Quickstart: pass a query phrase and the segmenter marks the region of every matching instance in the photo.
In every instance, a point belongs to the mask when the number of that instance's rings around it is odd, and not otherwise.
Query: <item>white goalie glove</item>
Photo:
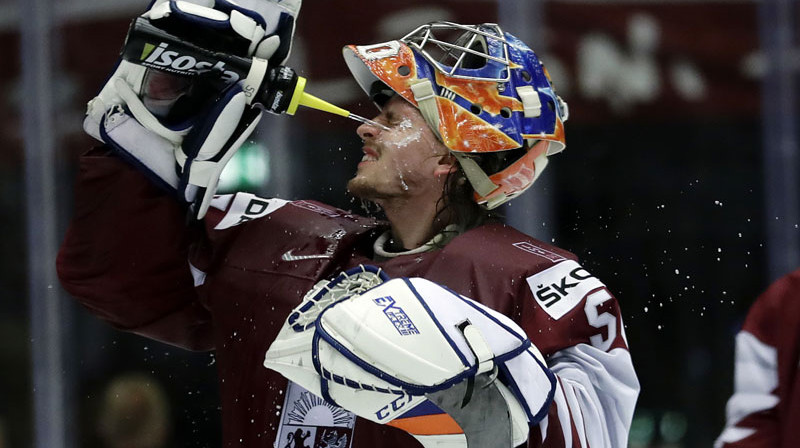
[[[449,447],[517,446],[527,440],[529,424],[535,424],[547,414],[556,381],[538,351],[527,338],[523,330],[507,317],[433,282],[420,278],[389,279],[377,268],[367,266],[351,269],[330,282],[318,284],[289,317],[267,352],[264,365],[330,402],[372,421],[401,428],[415,436],[426,448]],[[431,419],[425,431],[418,431],[419,416]],[[442,410],[452,418],[443,420]]]
[[[253,61],[250,72],[243,80],[229,76],[217,67],[188,67],[198,76],[178,76],[121,59],[113,73],[98,95],[88,103],[83,129],[90,135],[108,145],[124,158],[146,173],[155,182],[193,206],[192,214],[198,219],[203,217],[216,190],[220,173],[235,152],[254,130],[261,117],[261,111],[250,104],[252,98],[247,93],[248,86],[259,86],[266,75],[268,64],[281,64],[290,52],[295,20],[302,0],[155,0],[141,17],[155,26],[183,36],[199,47],[223,45],[208,50],[228,52]],[[194,60],[168,50],[166,45],[150,45],[153,56],[185,68]],[[211,82],[207,80],[212,76],[219,78]],[[142,61],[148,55],[143,50]]]

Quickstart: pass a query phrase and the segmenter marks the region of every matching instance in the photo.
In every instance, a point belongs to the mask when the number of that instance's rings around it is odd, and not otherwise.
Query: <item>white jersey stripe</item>
[[[577,395],[583,392],[582,387],[578,384],[572,384],[567,381],[561,383],[569,408],[570,414],[580,442],[579,447],[586,448],[586,427],[584,424],[583,417],[581,410],[580,400]]]
[[[548,423],[549,417],[547,414],[540,422],[539,424],[541,440],[542,445],[544,445],[545,440],[548,427]]]
[[[755,431],[750,428],[738,426],[742,419],[752,414],[772,408],[778,404],[779,400],[774,393],[778,385],[777,362],[777,350],[759,340],[752,334],[742,330],[736,337],[736,358],[734,376],[734,393],[729,400],[726,409],[727,425],[715,443],[715,447],[720,447],[725,443],[733,443],[752,435]]]
[[[638,380],[635,375],[629,353],[624,349],[619,348],[606,352],[585,344],[578,344],[555,353],[550,359],[550,367],[559,379],[559,389],[564,395],[564,404],[570,408],[565,418],[558,408],[563,431],[570,423],[563,419],[569,417],[571,413],[579,439],[580,446],[626,448],[628,439],[628,431],[639,388]],[[597,390],[605,391],[602,396],[597,394]]]
[[[557,382],[556,389],[554,396],[554,401],[557,407],[558,418],[562,431],[563,439],[565,447],[572,447],[572,433],[571,420],[569,415],[569,411],[561,381],[560,377]]]

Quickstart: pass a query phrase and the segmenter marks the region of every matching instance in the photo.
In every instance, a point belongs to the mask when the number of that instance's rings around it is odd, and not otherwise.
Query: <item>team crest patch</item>
[[[295,383],[289,382],[286,393],[278,434],[278,438],[274,446],[278,448],[350,448],[352,443],[353,430],[356,418],[355,414],[337,406],[329,403]]]

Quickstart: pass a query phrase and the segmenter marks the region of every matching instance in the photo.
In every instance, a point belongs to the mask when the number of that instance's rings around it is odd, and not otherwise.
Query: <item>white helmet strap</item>
[[[442,141],[441,135],[439,132],[439,125],[440,121],[433,88],[429,79],[421,79],[410,86],[421,113],[423,117],[436,136]],[[451,151],[458,161],[462,169],[473,188],[478,194],[485,197],[498,188],[498,186],[490,180],[488,176],[473,159],[465,155],[455,151]]]
[[[491,180],[475,160],[459,152],[451,151],[458,161],[465,175],[476,192],[481,196],[487,196],[499,187],[499,186],[492,182]]]

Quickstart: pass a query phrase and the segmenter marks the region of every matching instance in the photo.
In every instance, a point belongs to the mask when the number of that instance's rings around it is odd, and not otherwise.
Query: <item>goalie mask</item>
[[[490,210],[518,195],[531,186],[547,164],[547,156],[562,151],[565,146],[563,122],[568,118],[567,105],[555,93],[548,74],[532,50],[511,34],[503,32],[497,24],[463,25],[447,22],[434,22],[418,28],[399,40],[364,46],[348,45],[343,51],[346,62],[357,82],[379,107],[393,94],[398,94],[417,107],[433,131],[455,156],[474,189],[476,202]],[[493,157],[498,163],[483,163]]]

